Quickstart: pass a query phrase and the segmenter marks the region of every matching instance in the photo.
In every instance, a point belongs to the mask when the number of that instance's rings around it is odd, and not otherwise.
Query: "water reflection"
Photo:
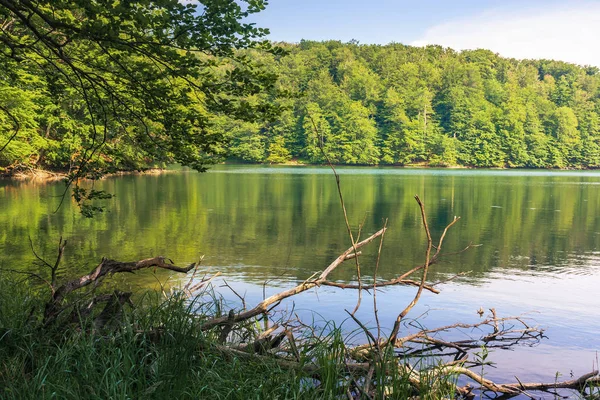
[[[239,264],[249,265],[243,272],[250,279],[261,280],[268,276],[284,273],[291,278],[301,279],[324,266],[348,244],[334,183],[326,168],[259,168],[220,167],[206,174],[183,173],[154,176],[132,176],[109,179],[101,183],[101,187],[117,194],[107,213],[92,220],[82,219],[71,204],[66,204],[55,215],[52,211],[63,188],[61,184],[40,185],[0,182],[0,251],[11,256],[11,261],[31,259],[27,238],[31,236],[44,252],[50,252],[57,237],[63,235],[72,241],[70,260],[76,265],[105,256],[132,259],[157,254],[168,254],[184,262],[194,261],[201,254],[206,254],[208,262],[235,273]],[[547,268],[566,268],[571,273],[587,273],[597,265],[592,258],[600,242],[600,196],[593,183],[600,180],[598,174],[574,172],[544,174],[527,172],[372,169],[342,169],[340,173],[350,220],[355,228],[364,220],[364,234],[372,233],[380,227],[384,218],[389,218],[389,228],[381,271],[385,277],[391,277],[401,268],[419,263],[423,256],[424,235],[418,209],[412,197],[418,193],[426,204],[434,235],[438,235],[455,214],[463,218],[450,234],[446,246],[447,251],[455,251],[472,242],[483,246],[445,260],[439,268],[448,272],[472,271],[476,277],[498,268],[542,269]],[[367,274],[375,252],[367,250],[364,261]],[[348,272],[336,278],[350,279],[352,273]]]

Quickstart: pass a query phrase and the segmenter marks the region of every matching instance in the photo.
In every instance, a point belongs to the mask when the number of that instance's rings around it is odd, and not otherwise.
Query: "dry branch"
[[[339,282],[327,281],[320,284],[323,286],[327,286],[336,287],[342,289],[370,290],[388,286],[410,286],[419,287],[421,283],[417,281],[406,279],[402,279],[397,278],[390,280],[377,282],[369,285],[365,284],[361,286],[357,284],[348,284]],[[437,289],[430,285],[425,284],[422,288],[436,294],[440,294],[440,290]]]
[[[52,284],[52,294],[51,299],[46,305],[44,315],[45,324],[53,320],[66,308],[62,306],[63,300],[68,294],[92,284],[98,284],[101,279],[106,275],[125,272],[132,273],[138,270],[154,267],[182,273],[186,273],[195,267],[195,264],[185,267],[178,267],[174,265],[170,259],[168,263],[165,257],[160,256],[135,262],[121,262],[104,258],[99,265],[88,274],[72,280],[68,281],[57,288]],[[57,269],[64,249],[64,244],[61,238],[61,246],[59,246],[59,254],[56,264]],[[56,279],[54,273],[52,278]]]
[[[483,389],[497,393],[501,393],[511,397],[519,395],[527,391],[547,391],[559,389],[569,389],[581,391],[591,384],[596,384],[600,383],[600,376],[597,370],[584,375],[576,379],[564,381],[547,383],[523,383],[523,382],[499,384],[487,379],[467,368],[458,366],[448,366],[439,369],[436,373],[442,375],[463,375],[473,380],[481,385]],[[466,386],[461,388],[461,392],[468,389]]]
[[[350,352],[355,359],[360,360],[369,359],[374,352],[387,344],[396,349],[396,353],[399,358],[409,358],[417,355],[430,353],[435,350],[434,356],[449,349],[453,349],[459,358],[470,349],[479,349],[483,345],[489,348],[508,348],[523,342],[536,343],[543,338],[543,330],[536,327],[531,327],[524,323],[521,317],[510,317],[500,318],[492,317],[473,324],[460,323],[429,329],[419,327],[417,332],[396,339],[390,343],[383,339],[374,344],[370,343],[356,346],[350,349]],[[440,335],[444,333],[448,333],[459,330],[478,331],[483,333],[478,337],[469,336],[467,339],[451,341],[442,339]],[[485,334],[484,327],[493,332],[489,334]]]
[[[57,289],[53,300],[60,300],[69,293],[96,282],[106,275],[111,274],[127,272],[133,272],[141,269],[154,267],[182,273],[188,273],[195,265],[193,264],[187,267],[176,267],[172,262],[168,263],[165,257],[160,256],[135,262],[121,262],[104,258],[98,266],[88,274],[76,279],[66,282]]]
[[[321,140],[318,142],[319,148],[327,163],[331,169],[334,175],[337,187],[337,191],[338,193],[346,227],[353,249],[354,253],[358,255],[357,246],[358,238],[355,240],[348,218],[344,200],[341,189],[340,178],[334,166],[324,148],[322,135],[320,135],[319,130],[312,116],[309,114],[308,116],[310,119],[314,130],[317,137],[321,136]],[[360,306],[362,297],[362,289],[361,291],[362,284],[360,263],[358,256],[355,259],[356,271],[359,289],[358,294],[357,303],[352,314],[356,312]],[[359,237],[363,227],[361,225],[357,236]],[[383,232],[385,232],[385,228],[384,226]]]
[[[357,249],[361,248],[380,236],[385,232],[385,228],[378,231],[369,237],[349,248],[332,262],[315,280],[307,280],[292,288],[273,295],[265,299],[253,308],[249,310],[238,313],[235,317],[234,322],[237,323],[256,317],[267,312],[271,306],[279,303],[285,299],[303,292],[319,286],[327,281],[328,275],[336,269],[340,265],[349,258],[350,254],[357,254]],[[208,330],[228,322],[228,317],[217,317],[204,322],[202,330]]]
[[[422,222],[427,238],[427,245],[425,258],[425,262],[422,267],[423,271],[419,287],[417,292],[412,300],[397,317],[388,339],[388,343],[393,343],[398,335],[401,324],[402,321],[419,300],[425,286],[429,268],[431,265],[431,261],[437,259],[442,248],[443,241],[448,231],[460,218],[455,217],[451,223],[447,225],[442,234],[437,245],[435,254],[431,257],[431,252],[433,245],[432,238],[427,219],[424,205],[419,197],[415,195],[415,199],[419,206],[421,212]],[[402,280],[412,272],[410,271],[401,277]]]

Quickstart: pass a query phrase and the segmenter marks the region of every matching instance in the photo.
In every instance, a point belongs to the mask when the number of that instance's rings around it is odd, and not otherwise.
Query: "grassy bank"
[[[300,348],[298,355],[299,365],[317,365],[319,380],[315,379],[317,372],[301,368],[288,368],[267,357],[251,353],[230,352],[221,342],[218,331],[201,332],[204,315],[214,316],[216,302],[200,303],[175,294],[167,298],[151,294],[142,297],[135,308],[127,310],[117,329],[104,332],[94,331],[90,322],[82,321],[67,328],[63,326],[46,328],[30,318],[43,304],[43,296],[21,285],[15,285],[11,278],[0,274],[0,399],[124,399],[128,398],[183,399],[213,398],[218,399],[276,399],[347,398],[348,393],[360,398],[344,366],[345,346],[340,329],[332,329],[321,336],[316,336]],[[379,396],[389,398],[404,398],[416,394],[407,377],[398,372],[388,374]],[[440,398],[446,393],[423,388],[422,398]],[[245,334],[250,336],[261,327],[248,324]]]
[[[30,290],[9,294],[3,290],[0,305],[0,357],[3,361],[0,367],[0,399],[41,399],[60,398],[64,399],[181,398],[264,398],[271,395],[281,398],[295,398],[299,390],[299,380],[294,374],[267,363],[236,359],[223,354],[213,347],[214,339],[195,330],[196,318],[191,318],[191,306],[173,297],[161,303],[146,300],[145,304],[126,314],[125,321],[117,330],[104,335],[85,329],[62,329],[46,330],[28,321],[29,311],[43,303]]]

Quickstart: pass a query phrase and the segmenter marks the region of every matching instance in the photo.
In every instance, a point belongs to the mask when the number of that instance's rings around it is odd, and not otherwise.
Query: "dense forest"
[[[514,167],[546,168],[551,167],[600,167],[600,75],[597,68],[585,68],[561,62],[505,59],[487,50],[458,52],[437,46],[422,48],[393,44],[386,46],[332,43],[303,42],[298,45],[287,45],[289,55],[278,60],[263,60],[280,75],[280,87],[298,96],[287,100],[288,109],[275,125],[232,125],[229,130],[232,140],[231,155],[247,161],[278,162],[299,158],[315,164],[325,161],[318,147],[320,140],[332,162],[343,164],[405,164],[424,163],[441,166]]]
[[[277,91],[247,95],[244,103],[248,110],[259,109],[264,104],[272,104],[280,112],[276,118],[240,120],[226,113],[205,112],[201,135],[220,139],[202,149],[201,160],[213,162],[229,159],[234,161],[277,163],[296,161],[316,164],[325,162],[324,152],[333,163],[367,165],[407,165],[550,168],[595,168],[600,166],[600,74],[597,67],[582,67],[558,61],[506,59],[485,49],[459,52],[438,46],[414,47],[400,44],[362,45],[354,43],[302,41],[298,44],[278,43],[287,52],[266,52],[256,49],[243,50],[238,55],[263,74],[278,76]],[[0,74],[0,100],[13,114],[0,113],[0,142],[7,140],[14,132],[15,118],[19,118],[20,132],[0,155],[0,168],[31,167],[66,170],[86,144],[81,131],[90,131],[92,124],[84,110],[85,102],[73,89],[55,86],[51,78],[19,69],[14,71],[6,70]],[[117,169],[134,169],[169,161],[168,154],[158,160],[150,149],[127,144],[127,135],[110,135],[95,161]],[[183,115],[190,106],[203,109],[206,99],[198,98],[181,105]],[[208,63],[206,68],[227,80],[227,68]],[[237,86],[251,86],[253,82],[240,81]]]

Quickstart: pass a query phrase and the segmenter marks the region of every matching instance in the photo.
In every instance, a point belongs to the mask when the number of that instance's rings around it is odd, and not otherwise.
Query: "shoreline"
[[[508,167],[492,166],[484,167],[460,165],[433,165],[417,163],[418,164],[407,164],[403,165],[395,164],[379,164],[375,165],[359,164],[333,164],[334,167],[373,168],[387,168],[410,169],[446,169],[450,170],[457,169],[480,170],[525,170],[548,171],[592,171],[599,170],[600,167],[576,167],[554,168],[519,167]],[[298,162],[293,160],[283,163],[259,163],[227,161],[215,165],[237,165],[260,166],[267,166],[276,167],[280,166],[287,167],[329,167],[329,164],[319,164]]]
[[[47,183],[60,181],[66,179],[68,173],[39,169],[32,169],[25,171],[20,171],[12,173],[4,173],[0,174],[0,179],[21,182],[42,182]],[[171,170],[159,168],[150,168],[145,170],[125,171],[119,171],[107,174],[98,179],[101,180],[114,177],[132,175],[157,175],[169,172]],[[85,178],[82,180],[90,180]]]
[[[542,171],[596,171],[600,169],[595,167],[579,168],[572,167],[566,168],[548,168],[514,167],[479,167],[459,165],[445,166],[422,164],[392,165],[368,165],[346,164],[333,164],[334,167],[373,168],[416,169],[435,169],[458,170],[519,170]],[[66,179],[68,173],[41,169],[31,169],[16,172],[0,173],[0,180],[5,180],[21,182],[41,182],[48,183],[60,181]],[[227,161],[212,165],[256,166],[279,167],[329,167],[329,164],[321,164],[305,163],[294,161],[282,163],[253,163],[243,162]],[[158,175],[173,172],[180,172],[182,169],[154,168],[150,168],[143,170],[121,171],[109,173],[102,176],[99,180],[122,176],[135,175]],[[86,178],[83,180],[90,180]]]

